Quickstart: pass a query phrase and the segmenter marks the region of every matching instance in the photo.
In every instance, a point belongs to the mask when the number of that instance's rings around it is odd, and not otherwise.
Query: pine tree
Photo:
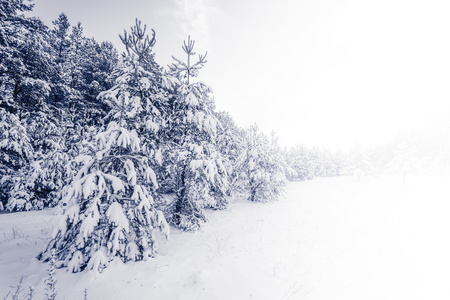
[[[171,74],[178,79],[169,108],[169,114],[167,123],[165,151],[166,162],[166,168],[171,176],[176,194],[176,200],[172,208],[170,220],[176,226],[184,230],[197,230],[206,220],[202,208],[222,209],[226,207],[227,201],[225,197],[228,184],[227,171],[224,166],[222,155],[217,149],[216,141],[220,123],[214,115],[214,105],[211,88],[201,82],[192,82],[206,62],[206,55],[199,55],[197,62],[192,62],[191,56],[195,55],[194,48],[195,42],[188,37],[182,48],[187,56],[187,63],[174,57],[175,62],[171,67]]]
[[[67,16],[65,13],[61,13],[56,20],[52,22],[54,26],[52,32],[53,38],[52,43],[54,48],[55,56],[55,60],[56,64],[61,64],[65,63],[68,59],[69,50],[71,43],[69,37],[69,32],[70,24]]]
[[[407,176],[418,169],[419,163],[413,148],[406,145],[406,143],[401,143],[397,148],[396,154],[392,159],[386,166],[387,171],[392,174],[400,174],[402,177],[404,185],[406,182]]]
[[[142,26],[141,22],[136,19],[136,24],[131,28],[130,33],[124,30],[124,35],[120,37],[126,48],[126,53],[123,54],[122,62],[113,75],[116,85],[111,89],[118,93],[128,93],[136,102],[136,116],[134,125],[141,133],[145,137],[144,146],[149,153],[156,150],[162,133],[160,131],[164,125],[165,111],[168,100],[168,93],[166,89],[171,87],[166,85],[163,79],[161,67],[155,62],[152,48],[156,42],[155,32],[153,30],[151,39],[146,33],[146,26]]]
[[[364,176],[375,173],[374,172],[375,168],[371,162],[371,160],[367,153],[362,151],[360,147],[358,146],[357,145],[353,151],[351,159],[352,162],[353,174],[357,177],[358,181],[361,180],[361,177]]]
[[[53,69],[51,89],[51,96],[52,102],[55,106],[64,107],[68,107],[71,91],[70,87],[71,81],[71,67],[69,59],[71,43],[69,36],[70,23],[66,14],[62,13],[52,22],[54,26],[51,32],[52,55],[53,55],[52,61],[54,62]]]
[[[11,188],[8,193],[8,202],[6,206],[7,210],[11,211],[30,210],[39,210],[45,207],[51,207],[56,206],[62,195],[62,188],[69,183],[74,176],[74,170],[71,160],[71,156],[64,151],[56,150],[45,155],[41,155],[28,165],[21,169],[11,177]]]
[[[38,19],[25,17],[22,13],[32,9],[32,5],[25,4],[25,1],[0,1],[1,24],[0,29],[0,105],[9,111],[15,113],[20,106],[29,109],[39,107],[48,95],[49,91],[48,77],[49,69],[49,64],[48,47],[46,43],[47,35],[47,27]]]
[[[27,0],[13,0],[15,1],[7,0],[0,0],[0,19],[2,22],[9,19],[9,20],[14,17],[16,17],[22,12],[29,11],[33,9],[34,4],[30,3],[33,1]]]
[[[76,122],[81,122],[85,125],[101,125],[102,119],[107,114],[109,107],[102,102],[98,100],[97,97],[101,91],[108,90],[114,86],[114,80],[111,75],[118,65],[118,53],[114,46],[109,42],[103,42],[100,44],[92,38],[90,39],[85,39],[80,53],[81,57],[77,60],[77,66],[80,67],[82,80],[80,84],[80,92],[84,100],[75,103],[75,111],[79,113],[75,118]]]
[[[0,109],[0,165],[6,174],[11,170],[16,171],[18,170],[32,160],[34,153],[31,143],[25,128],[17,117],[1,108]]]
[[[142,108],[141,98],[131,94],[127,83],[118,83],[118,85],[107,91],[100,94],[99,98],[109,105],[111,110],[107,117],[110,121],[108,127],[97,134],[93,142],[84,141],[85,148],[82,152],[83,166],[68,189],[62,203],[68,205],[63,218],[46,249],[39,257],[47,261],[50,249],[55,249],[58,260],[72,272],[76,272],[86,268],[101,271],[108,261],[117,256],[123,261],[147,259],[156,253],[157,245],[154,230],[158,228],[169,238],[169,229],[163,214],[155,208],[154,200],[158,186],[155,173],[149,163],[136,129],[138,117]]]
[[[77,25],[72,27],[72,31],[69,35],[69,43],[70,47],[68,50],[67,58],[68,80],[68,86],[70,90],[70,93],[68,97],[68,109],[72,114],[76,114],[76,104],[84,100],[82,93],[84,89],[83,75],[82,64],[80,63],[83,58],[82,52],[84,47],[83,27],[79,21]]]
[[[288,167],[281,156],[274,133],[270,141],[265,134],[261,133],[257,125],[253,125],[248,131],[247,136],[247,145],[242,160],[242,166],[243,174],[249,196],[248,200],[255,202],[263,202],[276,199],[281,195],[286,181],[285,172],[295,172]]]
[[[74,155],[73,151],[70,151],[68,145],[70,142],[68,131],[63,129],[58,121],[52,118],[53,112],[49,107],[44,111],[28,112],[21,115],[27,123],[25,129],[34,153],[32,161],[30,160],[11,176],[10,181],[11,183],[10,188],[7,192],[9,200],[6,208],[11,211],[41,209],[45,207],[56,205],[61,198],[61,192],[63,187],[73,178],[75,170],[72,167],[71,161]]]
[[[33,161],[34,153],[30,140],[24,127],[16,116],[0,108],[0,204],[1,202],[0,208],[3,209],[8,202],[9,196],[9,191],[15,187],[15,179],[21,168]]]
[[[310,148],[300,145],[296,145],[298,146],[292,147],[288,150],[283,151],[282,155],[289,166],[295,171],[294,175],[287,173],[286,176],[289,180],[309,180],[319,176],[326,176],[324,177],[332,176],[349,175],[354,165],[352,166],[348,154],[340,151],[335,152],[331,152],[325,149],[320,149],[316,147]]]
[[[217,141],[216,143],[218,150],[222,156],[224,166],[228,175],[228,179],[229,183],[227,193],[228,196],[232,196],[236,194],[244,192],[243,182],[240,177],[241,170],[239,167],[239,158],[242,156],[245,149],[245,131],[238,127],[228,112],[217,112],[215,114],[221,125],[218,130]]]

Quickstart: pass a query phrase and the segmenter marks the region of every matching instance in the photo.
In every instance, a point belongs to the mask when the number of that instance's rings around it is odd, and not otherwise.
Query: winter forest
[[[188,35],[178,43],[183,55],[173,55],[169,65],[159,64],[154,56],[159,33],[138,18],[118,33],[122,45],[85,36],[83,24],[60,12],[49,25],[31,14],[34,4],[26,0],[0,0],[0,254],[0,296],[9,299],[158,299],[424,299],[440,299],[448,290],[434,263],[450,266],[449,258],[430,258],[430,251],[440,254],[449,249],[442,232],[449,228],[446,213],[450,211],[448,184],[450,149],[448,128],[402,132],[386,142],[367,148],[356,143],[344,149],[306,144],[283,145],[276,131],[268,132],[255,122],[250,126],[240,126],[231,113],[217,108],[213,86],[208,86],[208,77],[200,77],[210,58],[208,50],[199,48],[195,36]],[[437,274],[432,281],[418,275],[404,276],[404,272]],[[379,291],[373,291],[375,285],[384,287]],[[427,223],[418,225],[418,217]]]

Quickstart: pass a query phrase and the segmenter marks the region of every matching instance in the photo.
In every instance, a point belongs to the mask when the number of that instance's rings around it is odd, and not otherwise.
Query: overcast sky
[[[305,144],[335,148],[349,148],[357,143],[363,146],[369,146],[389,140],[394,135],[441,120],[446,120],[450,114],[450,18],[449,1],[434,0],[422,1],[381,0],[373,1],[349,0],[298,0],[292,1],[244,0],[132,0],[124,1],[102,0],[35,0],[34,14],[40,17],[48,26],[62,11],[67,14],[72,25],[81,22],[88,37],[94,36],[97,41],[109,40],[120,48],[118,34],[131,27],[136,16],[157,32],[156,60],[163,66],[171,62],[171,55],[182,56],[181,45],[189,33],[196,42],[197,53],[208,51],[208,63],[198,78],[214,88],[217,109],[229,111],[239,125],[245,128],[257,122],[265,132],[276,131],[283,145]]]

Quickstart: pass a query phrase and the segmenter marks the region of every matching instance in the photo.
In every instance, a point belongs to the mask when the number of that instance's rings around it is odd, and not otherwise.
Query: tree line
[[[67,267],[73,272],[89,269],[101,270],[112,257],[120,257],[124,262],[142,260],[154,256],[157,250],[155,231],[159,230],[168,238],[170,234],[169,224],[187,231],[199,229],[206,221],[204,209],[226,209],[230,195],[243,194],[251,201],[266,201],[280,196],[290,169],[284,160],[277,142],[260,131],[256,125],[247,130],[239,128],[228,113],[216,111],[211,87],[195,79],[207,61],[207,53],[195,56],[195,41],[188,37],[182,46],[185,57],[174,58],[173,64],[163,67],[156,62],[153,50],[157,34],[138,21],[120,36],[126,50],[120,55],[113,44],[84,37],[81,23],[72,26],[64,13],[60,14],[49,29],[39,18],[25,16],[25,12],[32,10],[32,4],[23,0],[0,1],[0,208],[11,212],[34,210],[58,206],[63,214],[46,249],[38,256],[42,261],[55,260],[56,267]]]
[[[333,176],[371,173],[373,168],[368,159],[361,152],[344,153],[297,146],[290,149],[281,149],[275,134],[266,135],[255,125],[247,129],[239,128],[229,113],[216,110],[211,88],[196,78],[207,62],[207,53],[195,55],[195,41],[189,37],[181,44],[185,57],[174,57],[171,66],[161,66],[156,62],[153,48],[157,40],[156,33],[137,20],[133,26],[119,36],[126,50],[121,54],[111,42],[100,42],[84,36],[81,23],[72,26],[64,13],[60,14],[48,28],[38,17],[26,17],[24,13],[33,9],[32,4],[24,0],[0,0],[0,209],[12,212],[57,207],[61,210],[61,220],[45,250],[38,257],[44,261],[53,260],[57,267],[67,267],[72,273],[88,269],[101,270],[114,256],[126,261],[144,260],[155,255],[157,248],[156,230],[160,230],[167,239],[170,235],[169,225],[188,231],[198,230],[206,222],[205,209],[226,209],[230,197],[243,194],[249,201],[262,202],[278,198],[282,193],[286,180],[306,180],[321,176]]]

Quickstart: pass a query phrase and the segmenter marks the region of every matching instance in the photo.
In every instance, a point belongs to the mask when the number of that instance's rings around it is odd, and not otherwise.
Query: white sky
[[[442,0],[382,0],[372,1],[350,0],[284,0],[280,1],[258,0],[130,0],[126,1],[98,0],[35,0],[34,14],[40,17],[48,26],[62,12],[66,12],[72,25],[81,20],[86,35],[95,37],[97,41],[108,40],[120,47],[119,33],[133,25],[135,16],[157,32],[157,40],[155,48],[157,61],[164,65],[171,63],[171,55],[181,56],[181,44],[188,34],[197,41],[197,53],[208,51],[208,63],[199,78],[213,88],[218,109],[229,111],[240,126],[247,127],[257,122],[265,132],[276,131],[282,145],[304,144],[337,148],[350,148],[356,143],[365,146],[375,145],[414,127],[424,126],[439,116],[450,117],[450,17],[450,2]]]

